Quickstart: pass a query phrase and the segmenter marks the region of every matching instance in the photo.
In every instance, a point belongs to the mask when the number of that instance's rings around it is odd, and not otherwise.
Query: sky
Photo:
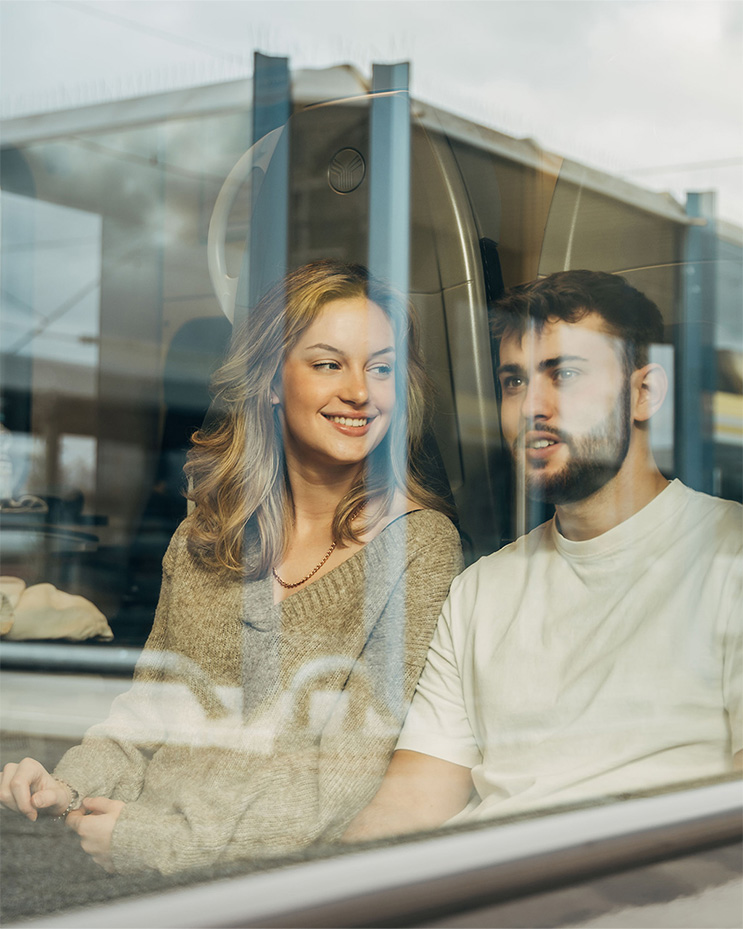
[[[687,190],[717,190],[719,216],[743,226],[743,0],[398,0],[290,0],[0,0],[0,115],[8,118],[250,76],[254,50],[289,57],[291,68],[316,68],[351,63],[368,76],[373,62],[410,60],[413,96],[510,135],[533,138],[544,148],[656,190],[669,190],[682,201]]]

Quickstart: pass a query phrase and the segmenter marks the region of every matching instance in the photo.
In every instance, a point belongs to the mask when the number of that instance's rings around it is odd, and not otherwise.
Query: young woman
[[[83,849],[108,871],[155,869],[165,873],[240,857],[283,854],[315,841],[333,841],[374,794],[385,770],[425,658],[440,606],[461,564],[460,540],[441,500],[424,487],[414,467],[424,424],[425,378],[414,317],[398,295],[361,268],[327,260],[312,263],[292,273],[251,311],[215,381],[214,425],[195,434],[187,470],[194,510],[178,529],[165,556],[162,592],[153,628],[130,691],[115,702],[111,716],[64,756],[52,775],[31,758],[4,768],[0,802],[34,820],[40,811],[63,817],[80,838]]]

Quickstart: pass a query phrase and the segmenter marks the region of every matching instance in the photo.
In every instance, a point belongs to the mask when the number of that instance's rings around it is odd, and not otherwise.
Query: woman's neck
[[[297,529],[304,525],[330,524],[340,501],[346,496],[359,476],[360,467],[331,469],[320,472],[307,467],[297,466],[288,461],[287,466],[288,479],[293,503],[295,525]]]

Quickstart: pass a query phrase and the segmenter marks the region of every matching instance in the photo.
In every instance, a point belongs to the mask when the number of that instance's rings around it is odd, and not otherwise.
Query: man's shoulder
[[[743,543],[743,506],[738,502],[714,496],[694,490],[679,482],[675,482],[678,486],[679,495],[683,496],[686,520],[691,531],[697,531],[711,533],[720,541],[726,541],[739,544]]]
[[[492,553],[485,555],[463,571],[453,582],[451,592],[453,597],[471,598],[506,583],[510,586],[516,584],[519,573],[524,570],[530,560],[540,553],[548,553],[554,550],[552,543],[552,529],[553,521],[549,520],[537,527],[527,534],[518,538]]]

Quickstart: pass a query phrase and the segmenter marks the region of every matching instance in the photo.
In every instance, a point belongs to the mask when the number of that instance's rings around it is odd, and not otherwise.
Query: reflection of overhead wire
[[[175,34],[170,31],[162,30],[152,26],[143,24],[100,8],[81,4],[70,0],[57,0],[57,5],[67,6],[75,11],[100,18],[141,33],[172,43],[198,50],[224,60],[237,61],[245,61],[244,56],[226,52],[220,48],[198,40]]]
[[[48,315],[40,324],[35,326],[26,333],[9,349],[8,354],[13,355],[18,353],[37,337],[43,333],[52,323],[58,320],[87,296],[100,287],[101,279],[97,276],[93,281],[86,283]],[[17,298],[13,298],[16,302],[20,304]]]
[[[743,165],[743,157],[739,156],[729,158],[703,161],[699,162],[675,164],[660,166],[630,169],[624,169],[623,174],[642,174],[679,172],[719,167],[726,167]]]
[[[35,326],[26,333],[9,349],[8,354],[17,354],[37,337],[43,334],[50,325],[58,320],[77,305],[83,299],[101,287],[101,276],[99,275],[80,288],[43,319],[41,323]],[[141,246],[137,245],[124,251],[117,257],[111,260],[117,263],[125,261],[137,252]],[[19,305],[33,309],[13,295],[6,292],[7,296]]]
[[[152,169],[164,170],[171,174],[192,180],[209,184],[221,185],[225,178],[220,175],[209,175],[202,169],[190,169],[177,166],[165,161],[155,160],[150,156],[142,155],[122,149],[81,136],[70,136],[82,148],[86,148],[92,151],[114,157],[121,161],[125,161]]]
[[[83,245],[83,246],[98,245],[100,241],[98,237],[89,237],[48,240],[37,239],[31,244],[26,242],[22,242],[3,244],[3,252],[5,253],[29,251],[31,248],[37,252],[44,250],[60,248],[66,248]]]

